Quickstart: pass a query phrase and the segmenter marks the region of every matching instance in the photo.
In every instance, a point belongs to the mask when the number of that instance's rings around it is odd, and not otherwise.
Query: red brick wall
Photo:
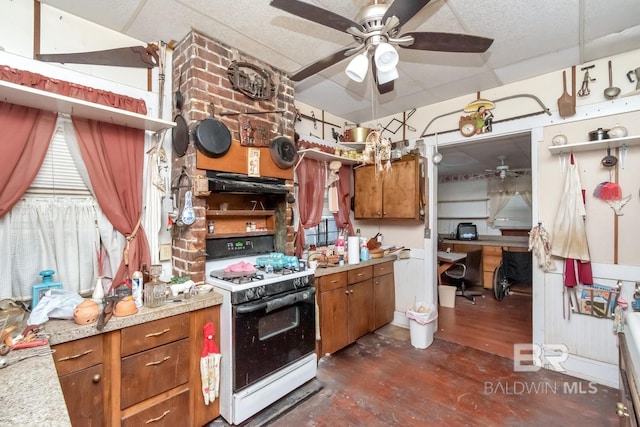
[[[173,55],[173,87],[178,88],[179,82],[184,101],[182,113],[190,128],[189,147],[184,157],[178,157],[172,151],[172,187],[176,184],[183,165],[191,179],[197,175],[204,175],[205,171],[196,168],[196,148],[192,133],[199,121],[210,117],[210,104],[214,103],[214,115],[228,127],[234,140],[239,140],[238,116],[219,117],[220,111],[231,111],[238,112],[264,110],[285,110],[283,133],[293,140],[295,112],[293,84],[285,73],[246,54],[198,32],[190,32],[175,48]],[[205,199],[194,197],[193,202],[197,220],[192,226],[172,227],[172,250],[173,276],[189,275],[197,283],[202,283],[205,279],[205,238],[206,234]],[[234,60],[249,63],[267,71],[275,84],[276,94],[271,100],[256,101],[233,88],[227,76],[227,70]],[[263,125],[269,128],[276,125],[279,132],[282,125],[279,114],[252,115],[252,124]],[[293,254],[293,229],[290,225],[291,208],[287,203],[286,216],[286,253]],[[181,189],[180,196],[183,201],[185,189]],[[180,206],[178,198],[175,203]],[[292,190],[293,184],[289,183]]]

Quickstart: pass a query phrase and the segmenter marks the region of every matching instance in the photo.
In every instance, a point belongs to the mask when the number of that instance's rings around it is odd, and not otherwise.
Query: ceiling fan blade
[[[402,25],[408,21],[424,7],[431,0],[394,0],[387,10],[381,22],[386,22],[389,17],[396,16],[401,24]]]
[[[400,37],[412,36],[415,41],[409,45],[401,45],[402,48],[434,51],[451,52],[483,53],[493,44],[493,39],[470,35],[451,33],[427,32],[409,32]]]
[[[272,0],[270,5],[284,11],[316,23],[344,32],[352,26],[364,32],[364,28],[359,24],[347,18],[327,10],[308,3],[296,0]]]
[[[337,63],[358,51],[351,48],[346,48],[336,52],[331,55],[313,63],[297,71],[291,76],[291,80],[297,82],[305,79]]]

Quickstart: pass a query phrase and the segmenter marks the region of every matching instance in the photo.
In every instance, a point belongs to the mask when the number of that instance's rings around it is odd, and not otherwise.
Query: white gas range
[[[257,257],[242,251],[244,256],[221,259],[208,260],[206,264],[207,282],[223,295],[220,324],[221,377],[220,392],[220,412],[227,422],[234,424],[241,423],[299,387],[316,376],[317,362],[315,351],[315,292],[313,271],[306,269],[304,263],[292,269],[278,269],[268,273],[259,270],[255,272],[224,272],[225,268],[242,262],[246,265],[256,265]],[[241,243],[230,241],[228,247],[251,246],[246,240]]]

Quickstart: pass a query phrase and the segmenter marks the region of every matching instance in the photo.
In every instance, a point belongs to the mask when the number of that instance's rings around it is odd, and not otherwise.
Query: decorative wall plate
[[[241,92],[248,97],[255,100],[270,100],[273,96],[275,91],[275,87],[270,75],[267,71],[247,62],[239,62],[233,61],[227,71],[228,77],[234,89]]]

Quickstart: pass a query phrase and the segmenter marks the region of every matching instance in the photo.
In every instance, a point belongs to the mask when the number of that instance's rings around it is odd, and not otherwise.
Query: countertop
[[[319,267],[315,269],[314,276],[319,277],[341,272],[352,270],[354,269],[368,266],[396,260],[398,256],[394,255],[389,255],[381,258],[371,259],[367,261],[361,261],[356,264],[349,264],[347,263],[343,266],[323,267]]]
[[[529,242],[529,237],[513,236],[486,236],[480,235],[478,240],[460,240],[443,238],[440,243],[445,245],[454,244],[476,245],[481,246],[504,246],[528,248]]]
[[[0,393],[0,426],[8,426],[45,425],[49,427],[71,426],[53,358],[50,354],[28,358],[0,370],[0,383],[3,387]],[[217,291],[202,295],[198,295],[181,302],[171,302],[171,298],[163,306],[152,308],[142,307],[137,314],[125,317],[112,317],[102,331],[96,330],[96,323],[88,325],[78,325],[72,320],[51,320],[44,324],[44,333],[50,336],[50,344],[54,345],[132,326],[143,323],[221,304],[223,297]],[[9,353],[10,358],[42,351],[45,347],[28,349],[14,350]]]

